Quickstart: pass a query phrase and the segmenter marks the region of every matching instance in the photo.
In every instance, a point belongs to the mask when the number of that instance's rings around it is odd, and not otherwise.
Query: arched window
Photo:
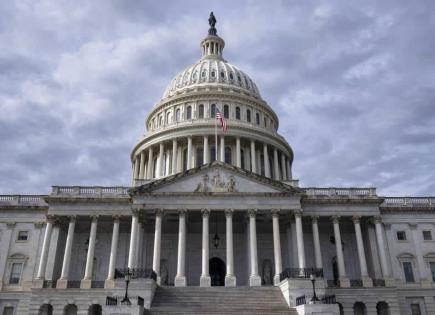
[[[102,309],[101,305],[97,304],[94,304],[90,306],[88,310],[88,315],[101,315],[102,313]]]
[[[354,313],[356,315],[366,315],[366,307],[364,303],[360,302],[356,302],[353,307]]]
[[[40,315],[52,315],[53,313],[53,308],[51,304],[44,304],[40,307],[38,315],[39,314]]]
[[[224,105],[224,118],[229,118],[229,107],[228,105]]]
[[[250,124],[251,120],[251,112],[248,108],[246,112],[247,116],[247,122],[249,122]]]
[[[181,113],[180,109],[177,109],[176,112],[176,122],[180,122],[181,118]]]
[[[225,76],[225,74],[222,70],[220,73],[221,78],[223,79]]]
[[[240,107],[236,107],[236,119],[239,120],[241,119]]]
[[[204,161],[203,156],[204,152],[203,148],[197,148],[196,153],[196,167],[202,166],[204,163]]]
[[[241,149],[241,168],[244,169],[245,169],[245,156],[244,151],[245,150]]]
[[[77,306],[73,304],[67,304],[69,305],[65,306],[64,310],[64,314],[67,315],[77,315]]]
[[[216,151],[215,146],[211,146],[210,149],[210,160],[211,162],[216,161]]]
[[[168,124],[172,121],[170,121],[171,115],[170,117],[171,113],[169,112],[167,112],[166,117],[166,124]]]
[[[211,106],[210,116],[211,118],[215,118],[216,114],[216,106],[217,105],[213,104]]]
[[[192,107],[190,106],[188,106],[186,110],[186,119],[191,119],[192,117]]]
[[[232,162],[231,152],[231,148],[230,147],[226,147],[225,150],[225,163],[231,164]]]
[[[163,126],[164,124],[163,116],[160,116],[160,126]]]
[[[204,106],[202,103],[200,106],[199,104],[198,113],[198,118],[204,118]]]
[[[388,304],[386,302],[382,301],[380,302],[378,302],[376,306],[377,311],[377,315],[390,315],[389,308]]]
[[[259,113],[256,113],[256,124],[259,125],[260,125],[260,117]]]
[[[230,80],[233,80],[234,78],[233,73],[230,73],[229,78],[230,76]]]

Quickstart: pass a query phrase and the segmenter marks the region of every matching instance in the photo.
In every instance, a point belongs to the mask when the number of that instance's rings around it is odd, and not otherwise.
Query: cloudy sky
[[[224,58],[248,73],[257,84],[263,97],[280,116],[280,133],[285,136],[295,152],[294,177],[299,178],[302,186],[375,186],[381,195],[435,195],[435,1],[374,0],[358,1],[187,1],[93,0],[57,1],[18,0],[0,2],[0,194],[30,193],[46,194],[52,185],[129,185],[131,176],[129,155],[134,144],[145,131],[144,120],[147,112],[160,98],[166,86],[175,74],[200,58],[199,43],[208,30],[207,18],[211,9],[216,13],[218,33],[226,42]]]

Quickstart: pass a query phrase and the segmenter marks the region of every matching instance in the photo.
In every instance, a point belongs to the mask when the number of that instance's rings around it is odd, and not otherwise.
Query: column
[[[94,255],[95,251],[95,247],[97,228],[97,224],[98,216],[92,216],[92,217],[89,240],[85,270],[84,278],[82,280],[80,286],[81,289],[90,289],[91,287],[92,276],[93,268]]]
[[[273,235],[274,249],[275,272],[274,279],[274,285],[278,285],[280,282],[280,275],[282,271],[282,263],[281,248],[280,239],[279,218],[279,210],[272,210]]]
[[[161,178],[163,175],[163,164],[164,148],[164,144],[161,142],[159,145],[159,152],[157,161],[156,172],[156,178]]]
[[[251,272],[249,282],[250,286],[261,286],[261,279],[258,273],[258,261],[257,248],[256,225],[256,210],[249,210],[248,215],[249,213],[249,219],[250,241],[250,252]]]
[[[274,179],[276,180],[280,180],[279,166],[278,159],[278,153],[276,148],[274,148]]]
[[[364,287],[372,287],[373,283],[371,279],[368,275],[368,271],[367,266],[365,254],[363,241],[360,224],[360,216],[353,216],[352,219],[353,219],[356,237],[358,254],[361,273],[361,277],[363,284]]]
[[[132,214],[131,228],[129,249],[128,262],[127,267],[132,269],[134,267],[136,256],[136,243],[138,226],[139,212],[135,210],[134,210]]]
[[[177,272],[174,283],[175,287],[182,287],[186,286],[185,267],[185,262],[186,240],[186,210],[179,210],[179,226],[178,245],[177,268]]]
[[[291,170],[290,159],[287,157],[286,161],[287,160],[286,166],[287,168],[287,179],[290,180],[292,179],[292,174]]]
[[[315,266],[316,268],[321,269],[323,268],[322,258],[320,245],[320,241],[318,227],[318,216],[312,216],[312,222],[313,240],[314,246]]]
[[[220,138],[220,160],[221,162],[225,162],[225,138],[226,137],[222,136]]]
[[[256,156],[255,145],[255,141],[253,140],[251,140],[251,151],[250,149],[251,157],[251,170],[254,174],[255,173],[257,172],[256,165]]]
[[[227,263],[226,267],[225,286],[232,287],[236,286],[236,278],[234,274],[234,262],[233,239],[233,225],[232,227],[233,210],[231,209],[225,210],[226,222],[226,255]]]
[[[113,289],[114,287],[114,279],[115,275],[116,261],[118,245],[119,232],[120,220],[119,216],[114,216],[113,229],[112,234],[111,247],[109,263],[108,274],[107,278],[105,282],[105,288],[108,289]]]
[[[268,153],[268,148],[266,143],[264,143],[263,146],[263,155],[264,159],[265,177],[266,177],[270,178],[271,176],[270,171],[270,167]]]
[[[240,141],[240,137],[237,137],[236,140],[236,166],[240,168],[241,166],[241,152]]]
[[[49,217],[48,217],[44,236],[39,265],[36,279],[39,280],[44,280],[45,278],[45,274],[50,243],[53,224],[53,218]]]
[[[303,235],[302,218],[302,214],[298,212],[296,212],[294,216],[295,216],[296,232],[297,247],[298,259],[298,267],[301,268],[306,268],[305,261],[305,257],[304,242]]]
[[[177,173],[177,139],[173,139],[172,148],[172,173],[173,175]]]
[[[62,289],[66,289],[68,280],[69,270],[71,258],[71,254],[73,241],[74,237],[74,232],[76,220],[75,216],[69,216],[70,220],[68,228],[67,238],[66,241],[63,261],[62,266],[61,276],[59,280],[57,282],[56,288]]]
[[[382,274],[384,278],[385,279],[389,280],[391,278],[390,269],[388,264],[385,246],[385,241],[384,230],[382,224],[382,220],[380,216],[375,216],[377,217],[374,217],[376,236],[379,252],[381,264]]]
[[[133,164],[134,162],[133,169],[133,174],[134,172],[133,180],[138,179],[139,179],[140,169],[140,160],[137,155],[136,157],[135,155],[134,159]]]
[[[138,220],[136,233],[137,233],[136,237],[135,250],[135,257],[133,267],[136,268],[140,268],[141,264],[141,260],[142,254],[141,249],[142,249],[143,229],[143,217],[140,216]]]
[[[204,208],[202,211],[202,272],[200,278],[200,287],[211,287],[211,279],[209,273],[209,219],[210,211]]]
[[[153,149],[151,146],[148,151],[148,166],[147,175],[147,179],[152,179],[153,177]]]
[[[210,155],[209,157],[210,152],[209,148],[208,135],[206,135],[205,137],[204,135],[203,150],[203,163],[206,164],[210,163]]]
[[[281,155],[281,160],[282,176],[282,180],[287,180],[286,163],[286,159],[284,154],[282,152]]]
[[[192,136],[189,136],[188,139],[187,156],[187,161],[186,165],[187,169],[188,170],[192,168]]]
[[[140,154],[139,163],[139,175],[138,179],[145,179],[145,153],[143,150]]]
[[[340,287],[350,287],[350,282],[346,275],[343,252],[341,237],[339,225],[339,221],[340,217],[338,216],[334,216],[332,217],[333,223],[334,235],[336,248],[336,252],[338,269],[340,283]]]
[[[157,284],[161,284],[160,266],[161,246],[162,221],[163,211],[164,210],[160,209],[156,211],[155,222],[155,234],[154,239],[153,260],[153,269],[157,276]]]

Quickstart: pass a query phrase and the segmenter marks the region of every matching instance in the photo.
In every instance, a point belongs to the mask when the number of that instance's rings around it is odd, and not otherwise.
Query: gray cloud
[[[218,3],[166,1],[5,1],[0,4],[0,145],[0,193],[47,193],[51,185],[129,185],[131,176],[130,151],[138,137],[144,133],[144,120],[147,113],[160,98],[166,86],[175,74],[200,58],[199,43],[206,32],[208,13],[213,9],[218,19],[218,32],[226,41],[225,58],[247,72],[256,82],[263,96],[281,117],[280,129],[295,151],[294,173],[304,186],[376,186],[382,195],[433,195],[435,188],[435,106],[434,50],[435,2],[420,0],[418,4],[406,1],[267,1],[222,1]]]

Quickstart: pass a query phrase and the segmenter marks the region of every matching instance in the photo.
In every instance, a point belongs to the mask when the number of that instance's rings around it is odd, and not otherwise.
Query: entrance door
[[[214,286],[224,286],[225,284],[225,278],[226,268],[225,263],[221,259],[217,257],[214,257],[210,259],[209,265],[209,269],[211,280],[211,285]]]

